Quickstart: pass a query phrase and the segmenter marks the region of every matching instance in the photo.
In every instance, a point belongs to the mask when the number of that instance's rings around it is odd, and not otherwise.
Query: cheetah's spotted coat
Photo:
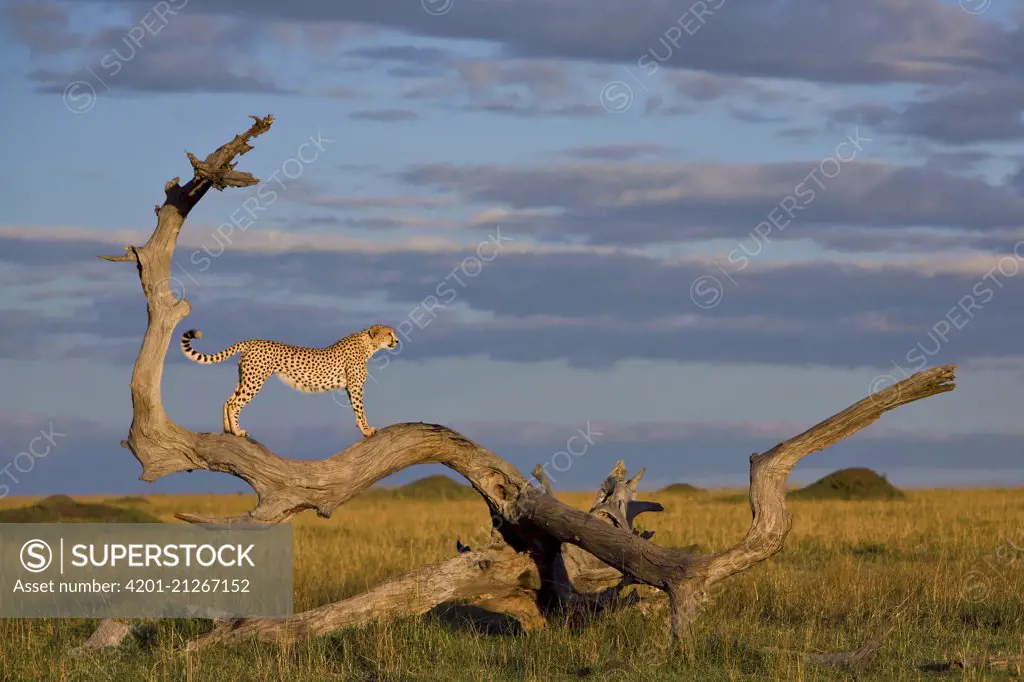
[[[244,437],[247,432],[239,427],[239,412],[259,391],[270,376],[276,374],[283,383],[298,391],[316,393],[345,388],[350,399],[360,431],[368,438],[377,431],[367,423],[364,411],[363,388],[368,377],[367,362],[378,350],[397,347],[398,340],[393,328],[383,325],[374,325],[362,331],[352,334],[325,348],[318,348],[294,346],[270,340],[252,339],[239,342],[216,354],[203,354],[191,349],[191,340],[202,338],[199,330],[186,330],[181,339],[181,348],[186,357],[199,364],[220,363],[237,354],[241,354],[238,364],[239,384],[223,406],[223,431]]]

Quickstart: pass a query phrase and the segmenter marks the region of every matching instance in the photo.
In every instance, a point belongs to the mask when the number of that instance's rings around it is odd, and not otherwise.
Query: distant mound
[[[445,475],[438,474],[429,476],[393,490],[393,495],[400,498],[424,500],[451,500],[479,498],[478,494],[469,486],[460,484]]]
[[[904,493],[890,484],[885,477],[867,468],[849,468],[834,472],[810,485],[787,494],[790,499],[827,499],[862,500],[900,499],[905,497]]]
[[[125,505],[148,504],[148,500],[141,496],[125,496],[117,498],[111,500],[107,500],[107,502],[115,505]]]
[[[141,510],[124,508],[106,504],[81,503],[66,495],[53,495],[28,506],[4,510],[0,510],[0,523],[53,523],[57,522],[106,523],[160,523],[161,520]]]
[[[687,495],[707,492],[706,489],[695,486],[691,484],[679,482],[670,485],[658,491],[662,493],[677,494],[687,494]]]

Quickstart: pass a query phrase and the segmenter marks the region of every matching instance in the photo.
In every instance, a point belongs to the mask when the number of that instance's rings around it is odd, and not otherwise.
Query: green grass
[[[857,647],[882,627],[896,604],[910,598],[903,619],[859,680],[1012,679],[1009,673],[996,671],[924,672],[918,666],[959,654],[1024,654],[1024,550],[1024,514],[1024,490],[913,490],[900,500],[793,500],[793,528],[783,551],[768,561],[721,584],[695,628],[696,654],[692,662],[666,654],[667,620],[657,613],[647,616],[636,609],[608,616],[583,628],[559,622],[521,635],[483,634],[429,616],[344,631],[283,647],[250,644],[184,655],[176,647],[211,626],[203,620],[168,620],[152,623],[119,650],[78,661],[67,654],[95,629],[96,620],[0,620],[0,680],[537,680],[822,680],[853,679],[839,670],[810,666],[788,653],[761,653],[763,647],[797,651],[834,651]],[[400,499],[390,495],[353,498],[326,521],[307,511],[295,519],[295,609],[299,611],[351,596],[394,574],[454,556],[455,539],[476,546],[486,540],[490,517],[480,499]],[[746,498],[723,502],[721,490],[692,496],[658,492],[641,496],[664,503],[666,512],[640,517],[660,544],[698,544],[715,552],[743,537],[751,518]],[[147,497],[146,511],[168,522],[177,510],[212,516],[239,513],[254,504],[253,496]],[[559,495],[568,503],[584,509],[594,498],[591,492]],[[34,501],[7,499],[0,508],[22,507]],[[85,501],[113,506],[114,499]]]

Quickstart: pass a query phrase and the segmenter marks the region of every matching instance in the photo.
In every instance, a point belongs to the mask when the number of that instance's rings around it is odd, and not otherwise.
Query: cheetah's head
[[[399,343],[396,333],[392,327],[384,325],[376,325],[367,330],[375,349],[394,349]]]

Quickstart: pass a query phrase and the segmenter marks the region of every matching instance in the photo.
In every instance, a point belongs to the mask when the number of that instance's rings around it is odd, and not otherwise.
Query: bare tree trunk
[[[242,619],[222,624],[191,647],[256,637],[266,640],[324,632],[374,618],[418,614],[447,599],[477,596],[498,603],[523,596],[522,576],[539,581],[532,593],[540,614],[615,606],[622,586],[639,582],[668,593],[673,634],[681,638],[707,598],[711,585],[767,559],[781,549],[792,522],[785,504],[785,483],[793,466],[803,457],[855,433],[895,407],[954,389],[954,366],[924,371],[861,401],[768,452],[751,456],[750,502],[753,515],[751,530],[733,548],[713,554],[699,554],[696,547],[664,547],[631,529],[636,514],[662,509],[658,504],[634,500],[642,472],[628,481],[621,461],[600,491],[590,514],[567,506],[547,491],[533,487],[515,467],[455,431],[436,424],[410,423],[391,425],[322,461],[304,461],[281,458],[253,439],[222,433],[195,433],[170,420],[161,403],[162,368],[176,325],[191,312],[187,300],[175,300],[169,286],[172,253],[187,214],[210,188],[251,186],[259,180],[234,168],[234,159],[252,149],[248,141],[268,131],[274,118],[266,116],[201,161],[189,154],[195,176],[182,188],[176,178],[165,185],[166,202],[156,208],[157,226],[146,245],[126,247],[124,255],[103,258],[136,263],[150,319],[132,376],[133,422],[124,445],[142,464],[142,480],[153,481],[171,473],[201,469],[232,474],[246,481],[259,496],[251,512],[232,518],[205,518],[184,512],[175,516],[193,523],[281,523],[309,508],[328,518],[336,508],[382,478],[415,464],[440,463],[465,476],[487,504],[498,532],[510,549],[469,551],[448,561],[388,581],[362,595],[284,619]],[[616,579],[621,583],[598,593],[581,593],[573,586],[573,578],[591,583]]]

